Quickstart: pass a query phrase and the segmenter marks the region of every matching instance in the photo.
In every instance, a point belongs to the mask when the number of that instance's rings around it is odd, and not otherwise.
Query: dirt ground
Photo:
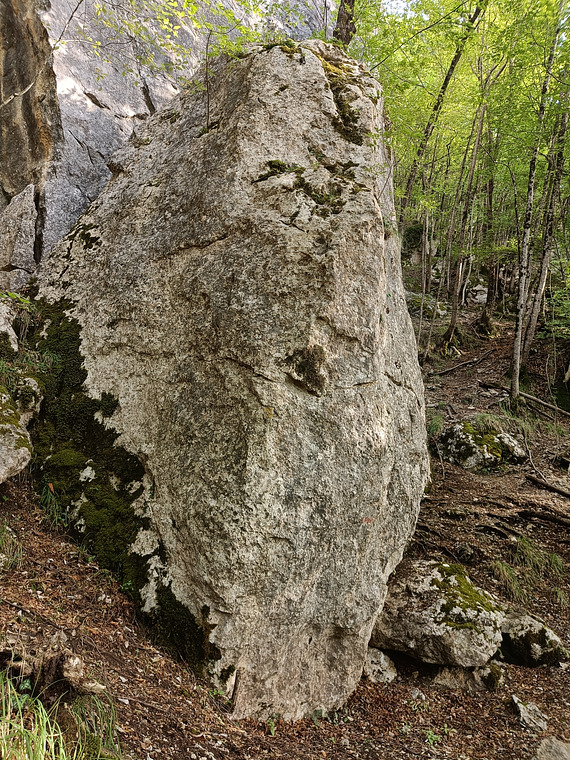
[[[89,673],[106,687],[116,706],[119,736],[125,756],[145,760],[175,759],[254,760],[267,757],[294,760],[361,758],[376,760],[423,758],[462,760],[523,760],[532,758],[540,741],[550,734],[570,743],[570,669],[567,664],[534,669],[505,665],[505,682],[497,691],[471,696],[463,692],[437,688],[432,682],[437,669],[394,655],[400,677],[387,687],[363,680],[345,707],[334,714],[290,724],[230,720],[223,700],[183,664],[153,644],[150,635],[137,621],[133,606],[110,575],[65,536],[49,528],[25,479],[0,486],[0,524],[8,524],[24,547],[20,565],[0,572],[0,622],[5,638],[40,641],[63,631],[69,647],[83,657]],[[570,498],[538,486],[526,476],[540,477],[570,492],[570,477],[557,464],[558,458],[570,451],[570,420],[538,406],[512,419],[500,407],[504,394],[488,384],[506,385],[511,328],[505,323],[498,339],[474,342],[462,355],[424,365],[426,396],[432,439],[432,483],[423,501],[417,531],[408,549],[408,556],[458,561],[465,564],[473,581],[511,605],[520,606],[543,618],[560,636],[570,651]],[[525,464],[490,473],[472,474],[441,460],[438,455],[437,426],[478,414],[492,415],[524,441],[532,456]],[[555,553],[565,564],[555,575],[539,571],[530,576],[522,575],[520,588],[514,589],[497,576],[497,562],[511,563],[520,536],[545,556]],[[548,728],[538,736],[521,726],[510,702],[513,693],[525,702],[534,702],[548,718]],[[539,351],[533,360],[540,374]],[[509,599],[515,591],[519,601]]]

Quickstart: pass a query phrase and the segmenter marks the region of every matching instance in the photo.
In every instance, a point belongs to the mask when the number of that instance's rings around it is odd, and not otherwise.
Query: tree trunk
[[[345,45],[348,46],[356,32],[356,25],[354,19],[354,0],[341,0],[338,13],[336,25],[333,33],[333,37]]]
[[[556,140],[557,149],[552,168],[552,176],[543,239],[543,251],[539,279],[524,337],[521,361],[521,366],[525,367],[528,361],[530,350],[536,331],[541,302],[543,298],[552,255],[556,209],[564,163],[564,146],[569,120],[569,115],[566,111],[561,118]]]
[[[526,312],[526,305],[530,272],[530,244],[532,217],[535,190],[537,162],[541,141],[546,112],[547,98],[555,55],[561,30],[561,25],[559,21],[553,37],[542,86],[537,121],[536,137],[532,152],[529,168],[529,175],[521,247],[519,258],[519,274],[515,331],[513,346],[511,386],[510,398],[515,403],[520,393],[520,376],[523,334]],[[563,4],[561,1],[559,19],[561,14]]]
[[[453,338],[456,329],[463,268],[463,258],[462,251],[465,243],[465,239],[473,196],[473,182],[486,109],[486,105],[481,105],[474,119],[479,120],[477,131],[473,147],[472,155],[465,196],[458,249],[458,257],[453,272],[452,303],[452,308],[449,325],[442,339],[442,345],[448,345]]]

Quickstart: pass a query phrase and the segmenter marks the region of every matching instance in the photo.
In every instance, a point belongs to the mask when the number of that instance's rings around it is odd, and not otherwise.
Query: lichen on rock
[[[476,470],[490,468],[494,468],[507,463],[520,463],[524,461],[527,455],[521,445],[513,436],[498,430],[479,430],[473,421],[467,420],[448,427],[441,436],[441,454],[443,458],[468,470]]]
[[[49,395],[58,410],[37,429],[45,475],[76,507],[97,550],[117,553],[107,561],[136,569],[128,577],[145,613],[154,617],[184,655],[210,673],[232,701],[234,715],[294,719],[342,704],[360,679],[372,627],[385,596],[387,580],[413,530],[427,473],[423,394],[413,333],[404,300],[391,183],[391,161],[381,137],[383,122],[379,83],[336,47],[313,41],[297,45],[257,47],[238,60],[223,58],[210,62],[208,90],[183,94],[166,112],[158,112],[112,160],[117,170],[105,191],[43,264],[40,290],[50,322],[49,341],[61,332],[62,350],[73,339],[73,356],[61,358],[72,377],[60,377],[61,391]],[[340,96],[350,105],[357,142],[338,130]],[[346,81],[333,93],[325,62],[347,73]],[[89,466],[96,479],[80,479]],[[142,485],[129,491],[128,480]]]
[[[406,652],[422,662],[465,667],[479,667],[485,665],[501,645],[501,626],[506,612],[495,598],[472,583],[461,565],[425,561],[407,562],[400,565],[390,582],[386,604],[375,625],[371,639],[372,646]]]

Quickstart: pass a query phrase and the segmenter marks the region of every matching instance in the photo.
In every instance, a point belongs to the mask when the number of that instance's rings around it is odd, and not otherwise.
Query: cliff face
[[[58,390],[46,398],[46,418],[36,431],[44,476],[68,502],[85,537],[138,593],[141,606],[189,658],[204,665],[232,699],[235,715],[298,717],[342,704],[359,680],[372,627],[385,598],[386,582],[413,530],[427,473],[422,386],[402,285],[391,186],[391,161],[382,139],[383,121],[380,85],[335,47],[313,42],[255,49],[240,60],[218,60],[200,91],[183,95],[151,119],[112,160],[113,179],[77,225],[44,262],[40,285],[51,324],[37,345],[58,352],[58,336],[74,336],[76,371],[61,375]]]
[[[48,36],[36,12],[33,0],[0,0],[0,289],[15,289],[26,280],[35,267],[34,254],[39,256],[42,248],[41,230],[44,207],[43,189],[48,170],[61,136],[60,116],[56,92],[56,81],[51,65],[51,49]],[[5,213],[13,198],[15,202],[11,209]],[[39,210],[40,223],[36,225]]]
[[[96,20],[92,0],[79,4],[74,0],[0,0],[0,180],[0,290],[19,290],[29,279],[41,257],[63,237],[104,187],[112,175],[107,165],[111,156],[130,136],[134,128],[167,102],[179,90],[173,79],[142,63],[137,56],[137,41],[125,34],[117,41],[114,32]],[[183,23],[178,33],[186,57],[179,78],[191,77],[204,52],[205,42],[204,32]],[[289,30],[294,34],[309,34],[327,24],[313,8],[301,8],[304,19],[301,29]],[[297,16],[289,10],[280,13],[277,5],[273,10],[273,18],[263,20],[280,30],[287,30],[287,12],[291,23]],[[2,213],[12,199],[28,188],[3,219]],[[246,15],[243,23],[254,24],[260,20],[254,14]],[[88,39],[96,40],[98,57]]]

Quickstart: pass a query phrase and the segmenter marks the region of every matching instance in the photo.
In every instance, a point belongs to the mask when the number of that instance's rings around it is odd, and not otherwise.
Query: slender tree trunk
[[[521,360],[521,366],[525,367],[528,361],[531,346],[536,332],[536,328],[540,311],[540,306],[543,298],[554,245],[554,232],[556,209],[564,163],[564,146],[569,120],[569,115],[567,111],[561,117],[560,126],[557,132],[557,149],[554,159],[547,211],[543,237],[543,250],[540,273],[537,287],[524,336]]]
[[[444,346],[449,344],[453,338],[456,329],[463,268],[463,257],[462,252],[464,247],[470,211],[473,198],[473,182],[486,109],[486,104],[479,107],[474,124],[478,118],[478,125],[473,148],[465,196],[458,248],[458,255],[453,272],[452,303],[452,308],[449,325],[442,339],[442,343]]]
[[[480,8],[478,5],[468,20],[466,32],[457,44],[455,52],[425,127],[422,139],[418,148],[407,179],[405,192],[401,204],[399,223],[400,229],[404,227],[407,208],[409,204],[418,169],[426,150],[430,138],[434,130],[444,103],[446,93],[456,68],[461,58],[468,39],[476,28],[478,19],[485,10],[485,6],[482,2]],[[341,0],[341,8],[344,1]]]
[[[537,161],[539,152],[546,112],[547,98],[555,55],[562,26],[558,23],[553,38],[547,62],[545,74],[542,86],[538,112],[536,137],[530,160],[525,213],[523,221],[523,230],[519,262],[519,274],[515,331],[513,346],[511,386],[510,392],[511,400],[516,402],[520,393],[520,376],[523,334],[526,312],[526,305],[530,272],[530,242],[536,178]],[[559,19],[563,6],[561,1]]]
[[[337,20],[335,28],[333,32],[333,37],[345,45],[348,46],[356,32],[356,26],[354,18],[354,0],[341,0],[338,12]]]

